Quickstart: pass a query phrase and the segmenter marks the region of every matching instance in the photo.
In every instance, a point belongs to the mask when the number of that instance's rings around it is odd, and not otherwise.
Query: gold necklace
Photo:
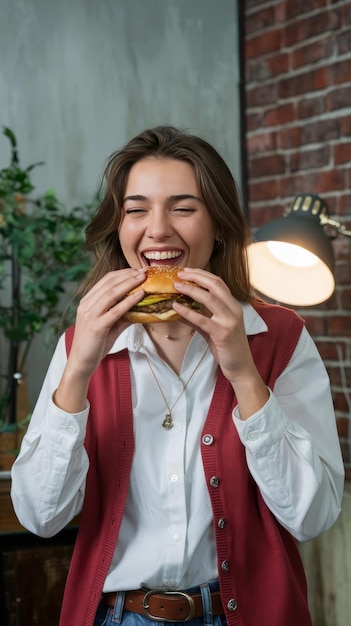
[[[153,326],[150,323],[149,327],[156,333],[163,337],[172,341],[177,340],[183,338],[187,336],[191,336],[194,334],[195,330],[196,329],[192,329],[190,333],[187,333],[178,337],[174,337],[174,336],[168,334],[164,334],[159,331]]]
[[[183,383],[183,388],[181,392],[175,401],[172,406],[169,405],[162,388],[149,359],[148,355],[146,353],[146,358],[150,369],[168,410],[162,423],[162,427],[167,430],[170,430],[173,426],[172,412],[174,408],[182,396],[189,384],[195,374],[200,366],[208,350],[208,345],[204,351],[200,359],[195,368],[188,379],[184,385]]]

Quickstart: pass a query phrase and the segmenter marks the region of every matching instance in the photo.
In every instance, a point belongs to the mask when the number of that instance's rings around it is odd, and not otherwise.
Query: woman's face
[[[214,223],[202,199],[193,168],[189,163],[177,159],[148,157],[141,160],[134,164],[129,173],[123,201],[122,216],[119,232],[120,243],[126,259],[130,267],[137,268],[150,265],[171,265],[208,268],[216,234]]]

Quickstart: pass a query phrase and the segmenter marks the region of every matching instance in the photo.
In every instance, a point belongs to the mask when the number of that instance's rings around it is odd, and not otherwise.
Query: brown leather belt
[[[202,617],[204,613],[201,593],[193,595],[183,591],[166,591],[139,589],[141,590],[125,591],[124,610],[135,612],[145,616],[154,621],[177,622],[185,622],[198,617]],[[212,607],[212,615],[220,615],[224,614],[222,603],[219,591],[211,593]],[[102,594],[101,600],[103,604],[114,607],[116,599],[116,592]]]

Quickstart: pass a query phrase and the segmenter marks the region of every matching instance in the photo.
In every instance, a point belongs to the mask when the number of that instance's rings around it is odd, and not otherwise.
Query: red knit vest
[[[276,520],[267,507],[248,470],[244,449],[232,420],[232,412],[236,399],[230,384],[219,371],[210,409],[205,422],[200,445],[209,493],[212,504],[221,594],[229,626],[312,626],[308,608],[306,583],[300,556],[294,539]],[[128,351],[124,350],[104,358],[92,378],[88,395],[91,406],[85,443],[90,463],[87,479],[85,500],[77,539],[68,576],[59,626],[92,626],[120,529],[128,487],[134,447],[132,406]],[[249,337],[250,347],[257,367],[265,383],[272,389],[276,380],[288,364],[301,333],[303,322],[295,313],[282,307],[260,304],[255,307],[268,326],[268,331]],[[66,332],[67,352],[71,345],[74,331],[73,327]]]

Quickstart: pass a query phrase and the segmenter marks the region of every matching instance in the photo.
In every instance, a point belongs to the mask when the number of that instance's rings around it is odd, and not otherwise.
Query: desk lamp
[[[331,240],[324,231],[323,226],[328,224],[344,235],[351,236],[351,231],[347,231],[343,225],[329,218],[327,203],[317,195],[309,193],[297,195],[283,217],[274,220],[258,229],[254,234],[254,241],[247,247],[252,286],[259,292],[280,303],[298,306],[309,306],[318,304],[328,299],[333,293],[335,287],[334,274],[334,256]]]

